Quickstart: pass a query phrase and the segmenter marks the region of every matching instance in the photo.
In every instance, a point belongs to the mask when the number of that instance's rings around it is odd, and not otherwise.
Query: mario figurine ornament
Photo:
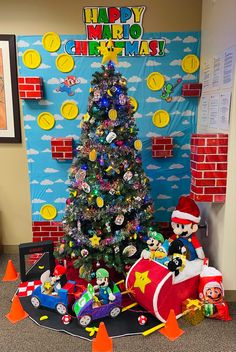
[[[224,290],[222,280],[222,273],[213,267],[209,267],[204,265],[202,272],[200,275],[199,292],[199,297],[202,301],[204,305],[204,315],[207,317],[227,321],[232,319],[230,317],[227,303],[224,300]]]
[[[52,280],[51,278],[51,283],[53,286],[55,294],[56,293],[58,293],[59,289],[60,289],[65,285],[67,281],[66,274],[66,269],[64,266],[60,265],[56,265],[54,270]]]
[[[164,238],[162,234],[155,231],[150,231],[148,234],[149,238],[147,241],[148,249],[144,249],[141,254],[141,258],[146,259],[151,259],[156,260],[154,259],[158,257],[158,250],[164,242]]]
[[[114,301],[116,298],[114,294],[113,293],[113,286],[112,282],[109,282],[109,274],[107,270],[103,268],[101,268],[96,271],[96,280],[97,286],[95,286],[95,290],[97,288],[99,288],[99,292],[98,297],[101,303],[103,304],[107,304],[111,301]]]
[[[202,247],[200,243],[197,238],[196,234],[201,217],[200,216],[200,211],[196,203],[188,196],[182,196],[179,200],[178,204],[175,210],[173,211],[171,221],[171,225],[175,234],[169,239],[172,241],[178,239],[182,242],[186,249],[188,253],[187,259],[191,261],[197,259],[204,259],[205,257]]]

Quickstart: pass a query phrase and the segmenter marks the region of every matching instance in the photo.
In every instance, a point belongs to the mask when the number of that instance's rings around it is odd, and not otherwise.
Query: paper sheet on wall
[[[209,61],[205,61],[203,64],[203,81],[202,79],[203,86],[203,90],[204,92],[209,91],[209,90],[211,87],[211,81],[212,71],[211,62]]]
[[[208,127],[209,117],[209,96],[205,95],[207,96],[203,96],[201,100],[201,109],[200,122],[200,126],[205,128]]]
[[[212,89],[219,89],[220,87],[221,82],[222,78],[222,55],[216,55],[213,57],[213,61],[212,78]]]
[[[229,92],[224,93],[220,94],[219,105],[219,123],[218,127],[223,130],[228,130],[229,126],[230,107],[231,103],[231,93]]]
[[[229,48],[224,51],[223,66],[223,88],[232,88],[233,82],[234,69],[235,59],[235,46]]]
[[[219,94],[214,94],[210,96],[209,107],[209,128],[213,129],[217,129],[219,126]]]

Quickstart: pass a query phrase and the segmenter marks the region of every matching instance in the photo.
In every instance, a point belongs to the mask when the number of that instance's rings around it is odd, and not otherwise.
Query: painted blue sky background
[[[146,79],[151,72],[157,71],[164,75],[166,81],[175,84],[178,78],[182,78],[184,83],[193,82],[198,82],[198,72],[191,74],[186,74],[181,67],[181,59],[188,54],[200,55],[200,32],[169,32],[167,33],[146,33],[142,39],[154,39],[165,38],[166,42],[165,57],[120,57],[117,68],[128,81],[128,94],[138,101],[139,107],[135,114],[137,126],[139,127],[139,136],[143,144],[142,156],[144,169],[151,182],[152,189],[151,194],[155,201],[156,221],[168,221],[181,195],[189,194],[190,180],[190,137],[196,127],[198,99],[181,97],[181,84],[174,90],[172,103],[168,103],[160,99],[161,91],[152,91],[147,87]],[[60,72],[56,67],[55,62],[57,55],[64,51],[64,43],[71,39],[85,39],[85,36],[73,35],[61,35],[62,47],[55,53],[51,53],[45,50],[42,45],[42,36],[21,36],[17,37],[18,51],[19,76],[38,76],[43,78],[45,96],[43,100],[37,101],[22,101],[23,107],[25,133],[26,137],[32,208],[32,221],[43,220],[40,214],[40,208],[47,203],[53,204],[57,209],[57,216],[54,220],[62,220],[67,196],[68,170],[72,162],[60,163],[52,159],[50,141],[52,137],[65,137],[72,136],[76,141],[80,137],[80,120],[86,112],[91,78],[93,73],[101,67],[101,57],[74,57],[75,65],[74,70],[67,74]],[[152,159],[151,144],[152,136],[172,136],[174,140],[174,157],[165,159]],[[23,52],[29,48],[38,50],[42,58],[42,64],[36,69],[30,69],[24,66],[22,59]],[[61,116],[60,111],[61,103],[70,100],[76,102],[79,108],[79,116],[74,120],[66,120]],[[74,87],[75,96],[69,97],[66,92],[59,92],[55,90],[68,75],[74,75],[80,79],[80,83]],[[54,115],[56,122],[54,128],[48,131],[41,129],[37,123],[37,118],[40,113],[45,111],[49,112]],[[164,128],[157,128],[152,122],[153,113],[160,109],[168,110],[170,117],[170,124]]]

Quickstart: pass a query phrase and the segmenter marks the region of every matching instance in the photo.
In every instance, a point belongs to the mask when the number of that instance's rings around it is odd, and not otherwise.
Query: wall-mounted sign
[[[143,31],[142,21],[145,10],[145,6],[137,6],[135,7],[85,7],[83,10],[83,20],[85,24],[87,40],[68,40],[65,45],[65,50],[69,55],[86,56],[95,56],[99,55],[99,47],[105,46],[107,41],[111,38],[114,43],[114,46],[118,48],[123,48],[120,55],[125,56],[163,56],[165,47],[165,39],[154,39],[148,40],[142,39]]]

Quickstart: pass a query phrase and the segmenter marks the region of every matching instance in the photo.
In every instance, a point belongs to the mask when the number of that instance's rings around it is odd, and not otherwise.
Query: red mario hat
[[[196,203],[188,196],[181,196],[179,200],[178,204],[172,214],[171,221],[176,223],[185,224],[194,223],[198,224],[199,223],[201,219],[200,215],[200,211]]]
[[[222,273],[213,267],[204,266],[202,273],[200,274],[199,291],[199,296],[201,299],[204,298],[206,291],[210,288],[217,287],[221,289],[222,291],[222,296],[224,296],[224,290],[222,282]]]
[[[56,266],[53,273],[54,276],[60,276],[66,273],[66,268],[64,266],[60,265],[56,265]]]

